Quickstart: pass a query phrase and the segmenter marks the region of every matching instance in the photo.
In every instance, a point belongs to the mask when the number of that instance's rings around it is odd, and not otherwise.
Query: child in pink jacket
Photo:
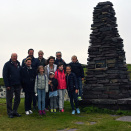
[[[55,78],[57,79],[58,83],[58,87],[57,87],[59,98],[59,108],[60,112],[64,112],[64,101],[65,91],[67,87],[66,83],[66,79],[63,67],[65,66],[61,63],[58,65],[58,68],[56,72],[55,73]]]

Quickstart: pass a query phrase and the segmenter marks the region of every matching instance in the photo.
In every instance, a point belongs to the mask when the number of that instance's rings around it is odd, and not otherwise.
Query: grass
[[[114,120],[119,116],[112,117],[110,114],[94,113],[88,113],[83,112],[79,115],[71,115],[71,110],[69,102],[65,102],[65,112],[63,113],[57,112],[56,114],[48,112],[47,113],[46,117],[44,116],[39,116],[37,111],[36,111],[32,114],[28,116],[25,115],[24,110],[24,99],[21,99],[21,102],[18,111],[21,115],[22,113],[22,117],[18,118],[17,117],[12,119],[8,118],[7,114],[6,113],[6,100],[4,99],[0,99],[0,131],[10,131],[14,130],[21,131],[55,131],[65,129],[78,129],[78,131],[130,131],[131,129],[131,123],[129,122],[123,122]],[[77,122],[83,122],[84,124],[85,125],[80,125],[74,124]],[[96,124],[92,125],[91,126],[90,122],[96,122]]]

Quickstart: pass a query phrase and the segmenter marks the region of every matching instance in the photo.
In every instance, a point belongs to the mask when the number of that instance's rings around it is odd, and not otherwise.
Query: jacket
[[[58,69],[55,73],[55,78],[57,79],[58,83],[57,89],[66,89],[67,87],[66,83],[66,79],[64,71],[65,70],[61,71]]]
[[[59,63],[65,64],[64,65],[65,68],[66,64],[62,58],[61,59],[57,59],[57,57],[54,63],[54,64],[59,65]]]
[[[45,89],[46,92],[48,92],[48,79],[47,75],[43,74],[43,75],[38,74],[36,77],[35,82],[35,93],[37,93],[37,89]]]
[[[45,67],[45,73],[48,77],[49,78],[50,69],[49,64],[46,66]],[[57,65],[55,64],[53,64],[54,68],[53,67],[53,71],[54,73],[57,69]]]
[[[6,87],[10,87],[14,85],[21,85],[21,74],[20,76],[21,67],[19,61],[17,61],[17,67],[15,66],[11,60],[11,59],[7,62],[6,62],[3,68],[3,76],[4,82]]]
[[[74,90],[78,89],[77,80],[75,74],[71,72],[72,73],[66,76],[67,88],[68,91],[76,91]]]
[[[57,90],[58,83],[57,79],[53,78],[52,79],[48,79],[52,81],[51,83],[52,85],[53,86],[49,85],[49,91],[52,92]]]
[[[30,69],[26,66],[24,66],[21,71],[22,80],[22,84],[23,90],[24,92],[28,91],[29,92],[34,92],[34,87],[35,81],[36,73],[35,69],[31,67],[31,69]]]
[[[44,58],[43,57],[40,61],[39,58],[35,58],[39,61],[39,65],[42,65],[44,68],[47,64],[47,60]]]
[[[74,63],[72,62],[68,64],[72,67],[71,68],[72,72],[75,73],[76,77],[79,77],[84,78],[84,71],[82,65],[78,62]]]
[[[39,65],[39,60],[38,59],[33,57],[31,61],[31,67],[36,70],[37,70],[37,69]],[[22,67],[26,66],[25,65],[25,60],[30,56],[28,56],[24,59],[23,59],[22,63]]]

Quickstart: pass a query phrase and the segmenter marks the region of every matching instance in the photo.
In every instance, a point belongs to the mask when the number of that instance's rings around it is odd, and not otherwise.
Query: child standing
[[[54,72],[50,72],[49,77],[49,83],[48,81],[49,87],[49,93],[50,103],[51,113],[54,113],[52,112],[56,113],[57,103],[57,95],[58,97],[57,89],[58,83],[57,79],[54,78]]]
[[[75,101],[76,110],[78,115],[80,112],[80,111],[78,107],[78,101],[77,97],[78,89],[77,82],[75,74],[71,72],[71,68],[72,67],[68,66],[66,68],[66,74],[67,88],[68,94],[70,98],[70,102],[72,109],[72,114],[74,115],[75,114],[74,103]]]
[[[43,66],[39,66],[38,69],[38,75],[36,76],[35,83],[35,93],[39,94],[38,95],[38,107],[39,113],[40,115],[44,114],[45,116],[45,100],[46,92],[48,92],[48,79],[47,75],[44,74],[44,67]]]
[[[64,112],[64,101],[65,91],[67,87],[66,84],[66,79],[64,71],[63,67],[64,68],[63,62],[62,64],[61,62],[58,66],[58,68],[56,72],[55,73],[55,78],[57,79],[58,83],[57,89],[58,89],[59,103],[59,110],[60,112]]]
[[[69,65],[71,66],[72,71],[76,76],[78,85],[79,93],[78,100],[82,100],[82,80],[84,80],[84,73],[82,65],[78,62],[77,56],[73,55],[75,56],[72,56],[72,61]]]

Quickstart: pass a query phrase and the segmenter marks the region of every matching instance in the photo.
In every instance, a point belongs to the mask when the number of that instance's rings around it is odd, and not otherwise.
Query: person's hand
[[[10,87],[7,87],[7,90],[10,90]]]
[[[76,89],[75,91],[76,95],[78,93],[78,89]]]
[[[48,83],[50,85],[52,81],[50,79]]]
[[[84,78],[82,78],[82,81],[84,81]]]

